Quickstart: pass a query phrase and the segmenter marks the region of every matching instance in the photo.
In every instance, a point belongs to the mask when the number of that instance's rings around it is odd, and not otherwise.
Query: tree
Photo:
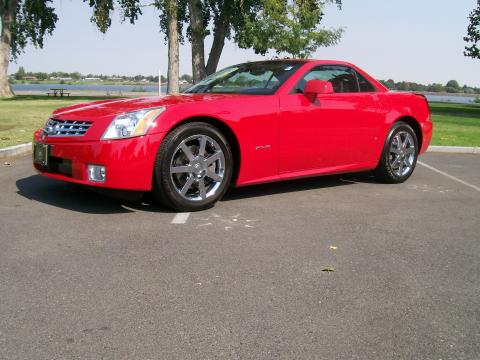
[[[458,82],[459,81],[453,80],[449,80],[445,86],[445,88],[446,92],[451,93],[456,93],[460,92],[460,86]]]
[[[183,74],[180,78],[180,79],[188,82],[189,83],[193,82],[192,81],[192,76],[188,74]]]
[[[394,80],[392,79],[388,79],[384,84],[387,88],[391,90],[395,90],[396,86]]]
[[[335,45],[340,39],[344,29],[326,29],[319,26],[324,14],[325,5],[334,1],[300,0],[261,0],[262,5],[255,18],[247,18],[244,29],[236,35],[241,48],[253,48],[256,53],[265,54],[268,50],[273,50],[278,54],[289,54],[294,58],[305,58],[310,56],[318,47]],[[341,2],[335,1],[339,7]]]
[[[0,97],[11,97],[13,94],[8,79],[8,66],[11,58],[16,59],[28,43],[38,47],[42,48],[46,35],[53,33],[58,18],[54,11],[53,7],[49,6],[52,0],[0,0]]]
[[[464,41],[468,44],[465,47],[464,55],[473,58],[480,59],[480,0],[478,0],[477,8],[472,11],[469,16],[469,24],[467,30],[467,36],[464,37]]]
[[[427,86],[427,91],[434,92],[443,92],[445,89],[443,85],[438,83],[434,83]]]
[[[253,47],[257,53],[265,54],[264,42],[252,41],[251,37],[256,36],[263,39],[267,39],[276,34],[277,26],[281,26],[278,15],[281,15],[282,20],[286,20],[292,13],[287,11],[297,4],[303,9],[307,9],[301,22],[300,28],[305,31],[305,37],[318,40],[322,45],[326,45],[325,38],[319,39],[319,32],[312,23],[317,24],[321,19],[321,11],[326,3],[336,3],[340,8],[342,0],[299,0],[295,1],[279,0],[268,1],[262,0],[188,0],[188,15],[189,25],[187,33],[189,39],[192,43],[192,70],[194,83],[216,71],[226,39],[232,39],[244,48]],[[213,39],[207,62],[205,58],[204,43],[205,37],[213,33]],[[275,3],[278,13],[272,14],[266,7]],[[260,21],[266,22],[268,17],[270,27],[254,26]],[[276,38],[281,39],[290,34],[288,30]],[[213,25],[212,30],[208,29],[209,24]],[[290,40],[290,45],[296,42]],[[276,49],[276,45],[269,47]],[[272,43],[279,44],[278,40]],[[308,13],[313,9],[313,14]],[[267,16],[262,19],[262,15]],[[305,25],[310,22],[309,26]]]
[[[26,75],[26,73],[24,67],[20,66],[18,70],[17,71],[14,76],[16,80],[22,80]]]
[[[197,82],[216,71],[226,38],[230,39],[233,31],[241,29],[245,22],[245,18],[253,15],[260,2],[259,0],[188,0],[188,15],[184,20],[189,22],[189,26],[187,30],[187,35],[192,44],[192,67],[193,81]],[[210,34],[213,34],[213,39],[207,62],[205,59],[205,48],[204,43],[205,37]],[[212,25],[212,30],[207,29],[210,24]]]
[[[155,0],[151,3],[143,6],[139,0],[85,0],[93,10],[91,21],[96,24],[98,28],[102,33],[106,33],[111,25],[111,15],[113,11],[115,1],[117,1],[121,11],[122,21],[128,20],[133,25],[141,14],[142,16],[142,8],[146,6],[154,6],[160,13],[160,27],[162,32],[166,34],[166,38],[168,46],[167,93],[179,93],[179,42],[183,40],[182,35],[182,26],[185,16],[185,0],[178,1],[174,0]]]
[[[167,93],[171,94],[175,94],[179,93],[179,43],[178,20],[178,6],[176,0],[164,0],[165,12],[167,24],[168,50]]]

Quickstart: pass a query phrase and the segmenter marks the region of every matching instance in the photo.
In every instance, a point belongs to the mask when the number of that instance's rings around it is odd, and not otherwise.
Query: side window
[[[359,91],[359,86],[357,82],[357,78],[354,70],[348,67],[342,66],[320,66],[313,69],[300,80],[295,89],[296,93],[303,93],[306,83],[310,80],[322,80],[331,82],[335,93],[350,93]]]
[[[373,85],[359,73],[357,71],[356,74],[357,77],[360,90],[360,92],[374,92],[376,91]]]

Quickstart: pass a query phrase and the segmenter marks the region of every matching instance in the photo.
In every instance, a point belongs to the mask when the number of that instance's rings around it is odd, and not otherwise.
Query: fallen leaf
[[[329,249],[330,248],[332,250],[337,250],[337,246],[330,245]]]
[[[334,268],[329,266],[330,267],[327,267],[321,270],[324,272],[334,272]]]

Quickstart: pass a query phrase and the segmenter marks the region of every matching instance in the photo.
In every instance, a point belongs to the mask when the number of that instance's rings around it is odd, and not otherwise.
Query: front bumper
[[[57,142],[52,138],[43,139],[41,130],[34,133],[34,144],[39,142],[50,145],[50,164],[56,165],[47,167],[34,163],[34,167],[41,175],[60,180],[91,186],[124,190],[147,191],[152,190],[152,180],[155,157],[165,133],[161,133],[126,139],[112,140]],[[103,165],[106,169],[106,177],[105,182],[99,182],[89,181],[87,171],[88,164]]]

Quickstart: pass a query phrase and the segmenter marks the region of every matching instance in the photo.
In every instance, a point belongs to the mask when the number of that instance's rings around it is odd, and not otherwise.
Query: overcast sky
[[[341,44],[328,48],[321,48],[315,53],[314,58],[346,60],[355,63],[377,78],[431,83],[436,82],[445,83],[451,79],[456,79],[462,84],[480,87],[480,61],[463,57],[464,43],[462,39],[466,32],[468,13],[476,6],[476,0],[345,0],[342,11],[333,6],[328,8],[324,20],[325,26],[343,26],[345,31]],[[154,9],[147,8],[137,24],[121,23],[117,12],[114,17],[112,27],[106,35],[102,35],[89,20],[91,13],[87,5],[79,0],[54,0],[59,20],[53,36],[48,38],[43,49],[28,48],[10,68],[11,73],[16,71],[19,66],[24,66],[27,71],[60,71],[102,74],[149,75],[157,74],[159,69],[166,75],[167,57],[167,48],[164,42],[164,35],[159,33],[158,14]],[[220,61],[219,68],[245,61],[264,58],[251,51],[240,49],[230,42],[225,47]],[[180,49],[180,73],[191,73],[191,60],[190,47],[188,43]],[[206,39],[206,55],[209,51],[210,39]]]

